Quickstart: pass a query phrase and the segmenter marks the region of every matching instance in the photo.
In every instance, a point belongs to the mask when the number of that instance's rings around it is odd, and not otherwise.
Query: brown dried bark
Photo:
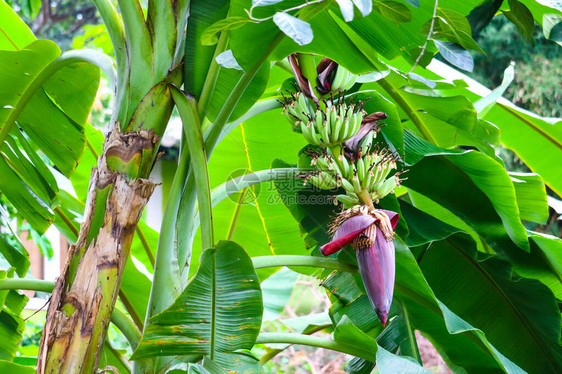
[[[144,151],[153,150],[158,142],[158,137],[151,131],[142,130],[138,132],[122,134],[117,125],[104,144],[104,151],[92,172],[84,221],[77,242],[71,247],[65,267],[55,286],[49,307],[38,359],[37,373],[92,373],[98,366],[102,347],[119,290],[121,279],[128,256],[135,229],[143,209],[156,186],[149,179],[134,178],[108,168],[106,160],[107,155],[118,155],[126,164],[136,156],[141,161]],[[102,191],[109,187],[109,192],[105,200],[99,198]],[[105,209],[99,209],[95,205],[105,203]],[[99,232],[90,232],[98,228]]]

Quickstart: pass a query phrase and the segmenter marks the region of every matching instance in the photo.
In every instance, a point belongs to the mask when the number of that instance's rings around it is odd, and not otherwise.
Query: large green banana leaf
[[[38,149],[45,155],[49,165],[56,167],[58,171],[67,176],[73,172],[84,151],[84,128],[99,82],[99,68],[86,63],[74,63],[55,70],[50,68],[61,52],[56,44],[47,40],[36,40],[25,24],[17,16],[3,0],[0,4],[0,28],[1,32],[0,69],[3,73],[0,79],[0,101],[3,105],[0,109],[0,167],[1,171],[0,190],[37,231],[43,233],[54,219],[54,209],[58,204],[57,198],[58,188],[52,173],[45,165],[45,160],[35,153]]]
[[[236,366],[256,365],[256,360],[242,350],[251,349],[259,332],[263,308],[259,282],[250,258],[243,248],[231,241],[222,241],[214,248],[208,249],[203,253],[199,270],[173,305],[161,313],[151,318],[145,329],[143,337],[133,356],[133,359],[157,356],[182,355],[191,355],[208,356],[226,369],[245,370]]]

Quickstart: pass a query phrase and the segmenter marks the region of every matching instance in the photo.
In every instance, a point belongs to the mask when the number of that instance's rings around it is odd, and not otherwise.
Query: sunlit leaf
[[[284,0],[252,0],[252,6],[255,7],[266,6],[275,4],[280,2]]]
[[[453,65],[459,68],[467,71],[472,72],[474,65],[472,57],[467,50],[460,47],[454,43],[448,42],[443,42],[436,39],[435,44],[443,57],[446,60]]]
[[[372,0],[352,0],[355,5],[359,10],[363,17],[367,16],[371,13],[372,9]]]
[[[274,15],[273,20],[278,27],[282,31],[299,45],[304,45],[308,44],[312,41],[313,37],[313,33],[309,23],[301,20],[286,13],[282,12],[279,12]]]
[[[354,9],[353,2],[350,0],[337,0],[337,2],[339,6],[343,17],[346,22],[350,22],[353,20],[354,16]]]
[[[221,66],[228,69],[234,69],[243,71],[243,70],[238,63],[232,53],[232,50],[228,50],[223,52],[216,57],[216,62]]]

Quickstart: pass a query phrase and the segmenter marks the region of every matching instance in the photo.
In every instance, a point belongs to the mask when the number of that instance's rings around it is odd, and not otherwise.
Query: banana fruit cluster
[[[325,109],[317,109],[315,104],[313,103],[301,93],[297,92],[294,96],[294,100],[285,102],[284,111],[287,118],[292,125],[295,131],[302,133],[308,143],[322,147],[327,147],[337,145],[342,143],[354,136],[359,131],[361,124],[366,112],[354,104],[348,105],[342,98],[334,100],[327,100],[323,102]]]
[[[356,81],[358,76],[350,72],[344,68],[340,65],[338,65],[334,78],[331,84],[331,91],[334,92],[346,91],[350,89],[354,85]]]
[[[396,162],[398,157],[395,153],[385,149],[378,151],[370,152],[370,143],[367,151],[354,162],[345,157],[342,149],[338,151],[338,147],[329,147],[324,155],[313,155],[311,163],[318,171],[307,177],[307,181],[322,189],[328,190],[342,187],[347,191],[345,195],[338,195],[337,199],[347,207],[359,204],[358,194],[366,190],[376,202],[381,199],[399,187],[402,180],[399,172],[389,177],[390,173],[397,168]]]

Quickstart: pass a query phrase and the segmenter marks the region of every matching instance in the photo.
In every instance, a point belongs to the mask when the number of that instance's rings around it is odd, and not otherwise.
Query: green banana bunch
[[[335,173],[336,176],[340,178],[338,185],[345,189],[347,195],[339,195],[338,200],[347,206],[357,202],[357,194],[363,191],[369,192],[373,199],[377,201],[393,191],[395,188],[400,186],[401,180],[399,176],[402,172],[397,172],[393,176],[388,177],[391,172],[396,169],[397,154],[386,149],[372,153],[368,151],[354,162],[343,156],[343,151],[338,154],[337,147],[332,147],[327,150],[326,155],[313,158],[311,164],[321,171]],[[371,140],[367,139],[367,144],[365,144],[365,150],[371,147]]]
[[[324,190],[331,190],[340,187],[341,183],[341,179],[334,173],[322,172],[312,175],[308,176],[306,180],[308,182],[310,182],[317,187]]]
[[[338,153],[337,147],[333,146],[322,155],[315,155],[310,162],[318,171],[307,177],[307,181],[322,189],[328,190],[342,187],[347,194],[335,197],[346,207],[353,206],[359,203],[358,194],[367,191],[376,202],[392,192],[398,187],[403,179],[399,177],[402,172],[397,172],[388,177],[391,172],[397,168],[396,162],[398,155],[386,149],[377,152],[367,153],[358,158],[355,162],[344,156],[343,150]]]
[[[362,109],[364,102],[346,103],[343,93],[317,103],[308,98],[300,91],[288,97],[284,97],[284,113],[296,132],[302,133],[307,142],[315,147],[310,148],[311,164],[316,170],[305,178],[305,183],[309,182],[320,189],[330,190],[342,187],[346,192],[335,197],[347,208],[362,203],[359,197],[367,193],[377,202],[400,186],[401,180],[399,171],[388,177],[395,168],[399,156],[385,147],[381,150],[375,143],[378,128],[365,126],[359,136],[362,123],[367,113]],[[340,87],[353,84],[355,78],[343,68],[338,68],[333,81]],[[346,141],[354,137],[357,137],[352,153]]]
[[[306,140],[311,144],[323,147],[328,147],[340,144],[346,141],[355,135],[359,130],[365,114],[365,112],[354,104],[349,105],[341,98],[323,102],[325,106],[324,110],[317,109],[306,96],[299,92],[294,95],[294,100],[286,100],[284,110],[286,116],[295,131],[302,133]]]
[[[288,120],[293,126],[293,131],[301,132],[301,123],[308,123],[313,117],[316,111],[315,105],[311,104],[310,100],[306,96],[299,92],[293,95],[293,101],[288,98],[284,97],[284,111],[285,115]]]
[[[356,75],[343,68],[340,64],[337,69],[332,82],[331,83],[331,92],[345,91],[350,89],[355,83],[357,79],[357,75]]]

